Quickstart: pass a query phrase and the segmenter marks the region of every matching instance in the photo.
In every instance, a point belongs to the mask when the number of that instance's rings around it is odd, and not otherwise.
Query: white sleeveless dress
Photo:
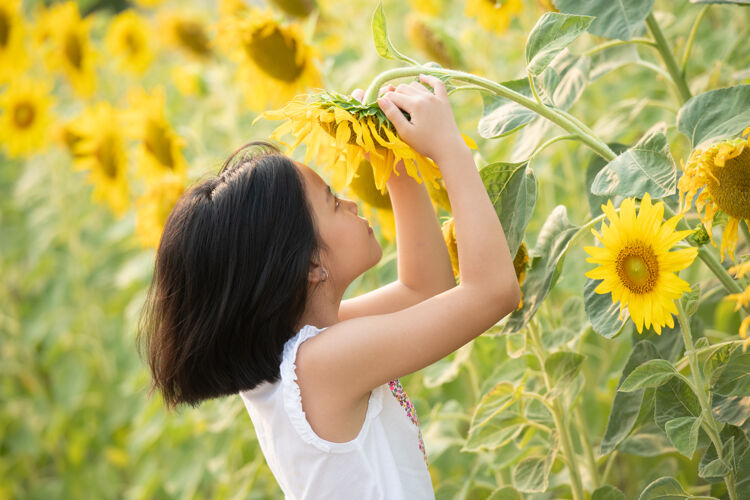
[[[253,423],[259,443],[268,465],[288,500],[293,499],[419,500],[435,498],[416,412],[397,379],[371,390],[364,423],[357,437],[350,441],[342,443],[328,441],[315,434],[305,417],[295,370],[296,354],[300,344],[324,330],[311,325],[306,325],[285,343],[280,369],[280,380],[274,383],[265,382],[248,391],[239,392]]]

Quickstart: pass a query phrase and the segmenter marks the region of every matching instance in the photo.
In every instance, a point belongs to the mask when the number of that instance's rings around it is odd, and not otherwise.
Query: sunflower
[[[736,246],[739,220],[750,221],[750,127],[747,127],[740,138],[731,139],[718,142],[704,149],[695,149],[691,154],[686,164],[682,164],[683,175],[678,182],[681,204],[684,197],[683,212],[690,208],[693,197],[702,189],[695,202],[696,210],[715,246],[712,234],[712,223],[714,215],[720,211],[730,216],[723,233],[720,251],[722,260],[727,249],[730,257],[734,261],[734,250]]]
[[[39,150],[46,145],[48,131],[52,121],[50,111],[53,101],[51,94],[51,85],[41,81],[34,81],[22,78],[11,82],[5,91],[0,97],[0,108],[3,112],[0,116],[0,141],[4,146],[9,156],[14,157],[23,156]]]
[[[157,23],[160,27],[163,42],[168,46],[182,51],[197,60],[204,61],[212,56],[213,52],[211,40],[209,36],[204,16],[192,12],[181,10],[160,11]]]
[[[688,284],[674,273],[688,267],[697,255],[697,248],[692,247],[669,252],[670,248],[693,231],[674,231],[681,217],[677,215],[663,222],[664,202],[653,204],[647,192],[641,202],[640,208],[636,217],[634,197],[623,200],[618,214],[610,200],[602,208],[609,221],[609,226],[602,222],[601,233],[591,230],[604,247],[584,247],[585,251],[591,255],[586,261],[600,265],[584,274],[589,278],[602,281],[594,290],[600,294],[612,293],[613,303],[620,301],[620,316],[626,306],[640,334],[644,326],[651,327],[659,334],[663,325],[674,326],[673,316],[677,311],[673,301],[690,289]]]
[[[373,180],[377,189],[385,195],[387,181],[397,162],[403,160],[408,174],[420,183],[425,179],[438,189],[440,172],[434,162],[419,154],[401,140],[377,104],[363,104],[351,97],[325,91],[307,100],[301,97],[296,98],[279,110],[263,112],[256,120],[262,117],[273,120],[286,120],[272,133],[271,138],[283,143],[280,138],[289,133],[296,137],[296,142],[288,148],[293,151],[303,141],[306,146],[305,162],[309,163],[313,159],[330,170],[334,186],[348,186],[354,177],[364,154],[368,153],[373,172]]]
[[[24,48],[24,25],[23,18],[20,14],[20,0],[3,1],[0,5],[0,81],[8,81],[22,72],[28,67],[28,59],[26,56]]]
[[[522,11],[522,0],[468,0],[466,5],[465,12],[466,16],[476,17],[480,25],[486,29],[501,34],[506,32],[513,17]]]
[[[176,65],[170,69],[170,75],[172,82],[179,92],[184,96],[190,96],[205,95],[207,91],[206,85],[202,77],[200,68],[192,67],[184,65]]]
[[[136,212],[136,222],[135,231],[144,247],[157,247],[167,218],[175,204],[184,191],[185,187],[184,178],[173,174],[167,174],[148,186],[145,194],[135,200]]]
[[[289,16],[303,18],[309,16],[317,7],[316,0],[269,0],[269,2]]]
[[[432,17],[436,17],[440,15],[443,9],[441,0],[409,0],[410,7],[414,10],[421,13]]]
[[[81,19],[76,2],[68,2],[56,4],[50,8],[41,11],[37,29],[37,39],[45,44],[51,44],[51,48],[46,51],[46,59],[48,67],[61,70],[67,77],[71,83],[75,92],[80,96],[87,97],[92,95],[96,86],[96,78],[94,65],[97,57],[89,37],[89,31],[92,22],[92,18]]]
[[[149,93],[142,89],[131,89],[126,96],[130,108],[124,113],[123,118],[130,137],[140,141],[136,154],[137,171],[146,179],[151,179],[170,173],[183,178],[186,174],[187,166],[182,151],[184,140],[175,133],[164,115],[165,101],[164,87],[158,86]]]
[[[406,23],[406,35],[410,42],[427,55],[427,57],[444,67],[455,68],[461,66],[461,54],[454,40],[434,21],[412,13],[407,16]]]
[[[144,19],[133,10],[129,9],[117,15],[111,22],[108,29],[105,42],[109,51],[117,60],[119,69],[139,75],[143,73],[150,65],[154,57],[150,39],[150,31]]]
[[[93,199],[107,203],[117,217],[123,215],[129,206],[127,174],[127,159],[122,132],[121,115],[107,101],[102,101],[89,108],[69,126],[69,133],[78,139],[73,142],[74,164],[75,170],[89,170],[89,179],[94,186]]]
[[[239,65],[238,78],[244,89],[248,106],[255,111],[260,111],[286,103],[295,96],[321,84],[321,76],[315,62],[318,57],[317,51],[305,41],[301,25],[294,23],[286,25],[278,24],[270,10],[261,11],[256,9],[249,8],[234,15],[223,16],[219,23],[219,43]]]

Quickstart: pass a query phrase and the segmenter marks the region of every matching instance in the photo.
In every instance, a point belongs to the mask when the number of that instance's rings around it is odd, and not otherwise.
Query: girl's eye
[[[338,197],[335,197],[335,207],[338,208],[340,204],[340,199],[339,201]]]

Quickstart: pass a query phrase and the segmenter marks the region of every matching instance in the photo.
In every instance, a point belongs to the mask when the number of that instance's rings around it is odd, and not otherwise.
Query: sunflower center
[[[713,177],[707,176],[707,188],[711,197],[721,210],[729,215],[739,219],[750,220],[750,149],[746,146],[739,155],[726,161],[723,167],[711,165],[710,171]]]
[[[290,83],[295,82],[300,76],[304,70],[305,66],[304,60],[300,62],[297,61],[298,44],[296,40],[285,37],[278,27],[274,27],[272,30],[260,29],[253,33],[245,47],[248,54],[259,67],[267,74],[275,79]]]
[[[209,40],[201,24],[197,22],[189,21],[182,21],[177,24],[175,30],[177,36],[181,43],[191,51],[200,55],[207,55],[210,53]]]
[[[13,112],[13,118],[14,122],[18,127],[24,129],[29,127],[33,123],[35,116],[35,109],[30,103],[26,102],[22,102],[14,107]]]
[[[141,44],[139,39],[133,32],[127,32],[124,37],[124,42],[127,49],[131,54],[137,54],[141,48]]]
[[[64,55],[73,67],[79,70],[82,68],[83,52],[79,39],[75,33],[68,33],[65,38],[64,43]]]
[[[0,10],[0,47],[6,47],[10,38],[11,22],[10,18],[8,14],[5,10]]]
[[[635,242],[627,245],[619,252],[615,262],[616,271],[623,285],[632,292],[638,294],[644,294],[650,292],[655,287],[659,272],[658,262],[654,253],[651,247],[641,242]]]
[[[171,142],[168,137],[164,126],[160,124],[156,123],[152,120],[148,120],[146,135],[144,143],[147,150],[163,165],[171,169],[174,167],[174,159],[172,153]]]
[[[96,151],[96,157],[100,164],[105,175],[109,178],[114,180],[117,176],[119,168],[117,154],[117,141],[115,137],[111,135],[107,135],[100,143]]]

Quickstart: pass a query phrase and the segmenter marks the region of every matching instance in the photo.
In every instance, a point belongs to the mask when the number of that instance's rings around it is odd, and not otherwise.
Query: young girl
[[[469,151],[456,126],[444,84],[437,78],[421,75],[420,82],[392,87],[377,101],[404,141],[440,166],[454,214],[462,283],[456,287],[440,227],[425,187],[402,172],[389,178],[388,186],[397,224],[398,280],[379,289],[348,300],[341,299],[352,281],[379,261],[382,251],[367,221],[359,216],[356,203],[333,196],[328,185],[310,168],[283,155],[267,143],[253,142],[228,159],[218,176],[199,183],[181,197],[168,218],[157,253],[154,276],[142,318],[138,342],[145,340],[153,381],[171,408],[183,402],[195,406],[204,399],[239,393],[249,413],[267,462],[287,499],[416,499],[435,498],[415,410],[397,379],[432,364],[474,339],[518,306],[520,293],[504,234]]]

